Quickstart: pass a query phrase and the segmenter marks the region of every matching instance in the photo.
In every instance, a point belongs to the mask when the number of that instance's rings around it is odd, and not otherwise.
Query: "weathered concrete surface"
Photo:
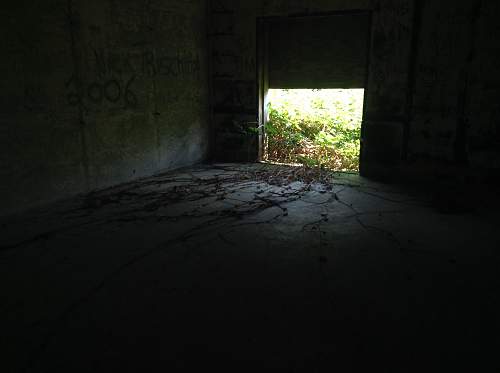
[[[373,20],[369,66],[362,140],[361,171],[364,175],[388,177],[401,169],[401,173],[407,175],[427,164],[429,173],[436,162],[442,167],[457,164],[500,174],[500,112],[498,103],[500,74],[499,67],[500,50],[497,43],[500,8],[499,2],[475,0],[459,3],[455,1],[369,0],[346,1],[342,0],[318,1],[245,0],[239,1],[220,0],[211,2],[212,73],[214,96],[213,108],[216,146],[218,158],[224,160],[254,160],[259,156],[256,135],[244,130],[249,127],[255,127],[259,120],[257,106],[257,73],[256,47],[259,41],[257,21],[258,17],[283,17],[341,11],[364,10],[372,12]]]
[[[496,2],[486,1],[472,1],[460,3],[449,1],[426,2],[420,11],[422,16],[416,60],[415,79],[416,83],[410,136],[409,156],[410,160],[428,159],[446,161],[493,170],[500,170],[500,114],[498,101],[500,73],[499,69],[500,49],[497,42],[499,26],[500,5]]]
[[[21,209],[51,200],[112,185],[166,169],[193,164],[205,158],[208,145],[208,90],[206,60],[206,1],[107,1],[53,0],[34,3],[22,0],[3,5],[0,31],[4,42],[0,64],[2,87],[0,94],[0,214]]]
[[[412,35],[414,2],[410,0],[384,1],[357,0],[353,1],[338,0],[320,1],[297,0],[293,1],[269,0],[245,0],[239,1],[219,0],[211,2],[211,14],[212,76],[214,95],[213,108],[216,150],[218,159],[235,161],[242,160],[252,161],[258,158],[258,148],[255,136],[244,129],[255,126],[259,119],[257,96],[257,44],[264,42],[258,39],[257,18],[262,17],[280,17],[355,10],[371,11],[373,15],[368,83],[366,89],[367,94],[365,126],[373,129],[363,140],[363,172],[382,163],[387,167],[386,159],[393,164],[400,161],[402,148],[402,131],[407,115],[407,96]],[[378,132],[380,127],[396,141],[388,149],[377,141],[378,137],[367,137],[371,134]],[[332,38],[331,34],[325,33],[325,39]],[[336,64],[333,56],[331,63]]]
[[[500,239],[493,200],[470,190],[468,198],[445,202],[393,186],[377,184],[352,175],[323,176],[323,183],[314,182],[302,170],[261,165],[225,165],[194,168],[156,176],[71,200],[2,221],[0,251],[0,323],[3,372],[29,372],[190,371],[215,367],[220,370],[291,372],[357,372],[369,369],[391,372],[498,371],[498,347],[500,299],[499,256]]]

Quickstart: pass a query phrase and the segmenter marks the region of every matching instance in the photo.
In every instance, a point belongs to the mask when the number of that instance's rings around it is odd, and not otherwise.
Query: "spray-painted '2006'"
[[[135,79],[135,75],[125,80],[120,80],[113,78],[106,80],[98,80],[80,85],[75,75],[72,75],[65,85],[68,92],[66,96],[67,102],[70,106],[86,105],[89,104],[99,105],[105,102],[123,105],[124,108],[135,108],[138,104],[138,100],[136,95],[132,89],[132,85]]]

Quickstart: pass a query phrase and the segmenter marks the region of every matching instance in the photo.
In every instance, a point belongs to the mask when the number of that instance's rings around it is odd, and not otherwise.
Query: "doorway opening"
[[[363,118],[364,94],[364,89],[269,89],[267,96],[267,105],[265,125],[265,142],[264,161],[291,164],[298,164],[313,167],[320,167],[331,170],[349,172],[359,172],[361,126]]]

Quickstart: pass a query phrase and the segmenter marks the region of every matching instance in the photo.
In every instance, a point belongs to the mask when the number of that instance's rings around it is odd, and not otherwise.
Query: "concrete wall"
[[[21,0],[4,5],[0,11],[2,42],[0,109],[0,214],[23,209],[44,202],[112,185],[159,171],[194,163],[205,159],[211,138],[217,160],[252,161],[258,158],[257,137],[247,130],[258,122],[257,95],[257,20],[262,17],[295,15],[358,9],[372,11],[371,49],[362,145],[362,171],[366,174],[383,174],[424,161],[439,161],[489,169],[500,169],[500,107],[498,103],[500,50],[497,46],[499,7],[498,2],[475,0],[463,4],[450,0],[436,2],[420,0],[179,0],[175,1],[51,0],[36,3]],[[209,120],[214,130],[209,133]]]
[[[217,151],[216,158],[226,160],[255,160],[258,156],[256,136],[247,134],[246,128],[254,126],[258,120],[257,103],[257,63],[256,59],[257,29],[257,17],[280,16],[351,10],[373,10],[373,19],[369,78],[367,93],[364,142],[363,146],[364,166],[368,169],[374,168],[381,162],[397,163],[401,159],[403,130],[408,118],[408,99],[409,61],[411,48],[413,17],[413,0],[386,0],[382,1],[354,0],[347,1],[337,0],[310,1],[306,0],[246,0],[237,2],[229,0],[212,0],[211,5],[212,75],[214,98],[212,105],[214,122],[214,140]]]
[[[409,162],[429,160],[468,166],[477,169],[500,169],[500,104],[498,98],[500,94],[500,47],[498,43],[500,7],[499,2],[474,0],[462,3],[449,0],[437,2],[427,1],[420,3],[422,20],[418,39],[414,99],[409,145]]]
[[[335,0],[323,1],[293,0],[250,0],[246,1],[215,0],[211,1],[212,78],[215,98],[212,107],[214,122],[214,140],[217,151],[216,158],[231,160],[253,160],[258,157],[257,136],[247,134],[246,128],[253,127],[258,120],[257,103],[257,63],[256,59],[257,21],[258,17],[304,15],[321,12],[351,10],[371,10],[373,17],[369,74],[366,107],[363,128],[361,171],[366,175],[388,177],[407,172],[417,174],[417,165],[431,165],[431,169],[454,165],[457,172],[464,172],[463,167],[471,169],[500,169],[500,107],[499,103],[500,51],[498,44],[500,5],[495,1],[475,0],[466,2],[418,0],[349,1]],[[428,173],[429,167],[424,167],[423,172]]]
[[[205,159],[208,147],[208,86],[206,38],[207,5],[205,0],[150,1],[122,0],[47,0],[38,2],[19,0],[2,5],[1,11],[2,58],[0,64],[2,87],[0,94],[0,213],[20,210],[40,203],[115,184],[163,170],[191,164]]]

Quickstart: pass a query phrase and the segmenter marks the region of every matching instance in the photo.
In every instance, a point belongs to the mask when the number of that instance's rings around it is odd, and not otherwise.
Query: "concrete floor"
[[[326,183],[312,182],[309,175],[276,165],[223,165],[197,167],[146,179],[5,219],[1,221],[0,275],[1,372],[212,371],[333,372],[366,372],[366,367],[385,372],[445,372],[460,369],[477,372],[499,372],[500,242],[496,212],[482,207],[444,214],[426,194],[368,181],[355,175],[337,174]]]

